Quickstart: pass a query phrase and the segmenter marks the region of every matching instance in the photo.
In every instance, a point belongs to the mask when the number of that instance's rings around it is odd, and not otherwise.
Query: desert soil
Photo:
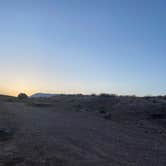
[[[164,127],[154,123],[147,119],[132,120],[132,116],[122,122],[115,119],[109,120],[103,118],[101,114],[94,111],[78,111],[60,108],[55,106],[51,107],[42,107],[28,106],[27,104],[19,102],[12,102],[0,101],[0,128],[8,128],[14,132],[13,137],[5,141],[0,141],[0,166],[86,166],[162,166],[166,166],[166,132]]]

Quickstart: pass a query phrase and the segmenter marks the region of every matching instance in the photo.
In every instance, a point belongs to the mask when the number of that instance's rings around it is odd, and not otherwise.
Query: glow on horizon
[[[86,94],[97,93],[106,93],[145,95],[158,95],[166,93],[166,77],[165,79],[166,68],[165,64],[166,60],[165,51],[166,53],[166,9],[165,11],[166,2],[162,0],[153,0],[149,1],[141,0],[97,0],[93,1],[85,0],[55,0],[57,1],[47,0],[24,1],[18,0],[10,0],[6,1],[0,1],[0,9],[1,29],[0,34],[1,38],[0,43],[0,64],[1,68],[0,73],[0,94],[16,95],[22,91],[30,95],[37,92],[56,93],[82,93]]]
[[[3,86],[1,84],[0,89],[0,94],[3,94],[12,96],[16,96],[20,93],[25,93],[29,96],[35,93],[47,93],[64,94],[95,94],[93,93],[98,94],[103,92],[108,93],[108,90],[103,91],[99,89],[96,89],[92,88],[88,90],[84,87],[85,85],[85,84],[80,87],[78,86],[81,84],[77,85],[75,84],[73,88],[73,85],[69,85],[68,87],[64,85],[57,85],[56,89],[53,89],[45,88],[45,86],[37,86],[41,84],[39,83],[34,86],[35,84],[26,83],[25,79],[24,82],[21,83],[22,80],[21,79],[19,84],[19,81],[15,83],[11,81],[11,82]]]

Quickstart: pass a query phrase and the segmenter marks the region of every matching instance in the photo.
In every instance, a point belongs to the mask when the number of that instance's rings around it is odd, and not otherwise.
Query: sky
[[[164,0],[13,0],[0,0],[0,94],[16,95],[20,92],[24,92],[30,95],[37,92],[56,93],[81,93],[85,94],[98,93],[113,93],[125,95],[164,95],[166,91],[166,79],[165,75],[166,71],[166,1]]]

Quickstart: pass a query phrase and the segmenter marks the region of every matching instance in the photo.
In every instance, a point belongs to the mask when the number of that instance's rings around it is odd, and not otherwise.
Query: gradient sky
[[[39,91],[57,93],[100,93],[102,92],[122,94],[151,95],[165,94],[166,90],[166,1],[164,0],[0,0],[0,64],[1,68],[0,73],[0,93],[13,95],[17,95],[20,92],[25,92],[31,94]]]

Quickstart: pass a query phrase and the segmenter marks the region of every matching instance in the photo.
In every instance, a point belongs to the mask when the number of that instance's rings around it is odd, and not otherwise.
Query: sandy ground
[[[15,132],[13,138],[7,141],[0,142],[0,166],[69,166],[144,166],[166,166],[166,134],[165,127],[157,125],[150,121],[145,119],[126,121],[121,122],[117,120],[105,120],[99,113],[88,111],[82,111],[68,110],[54,106],[54,107],[43,108],[28,106],[26,104],[17,102],[0,102],[0,122],[1,128],[10,128]]]

